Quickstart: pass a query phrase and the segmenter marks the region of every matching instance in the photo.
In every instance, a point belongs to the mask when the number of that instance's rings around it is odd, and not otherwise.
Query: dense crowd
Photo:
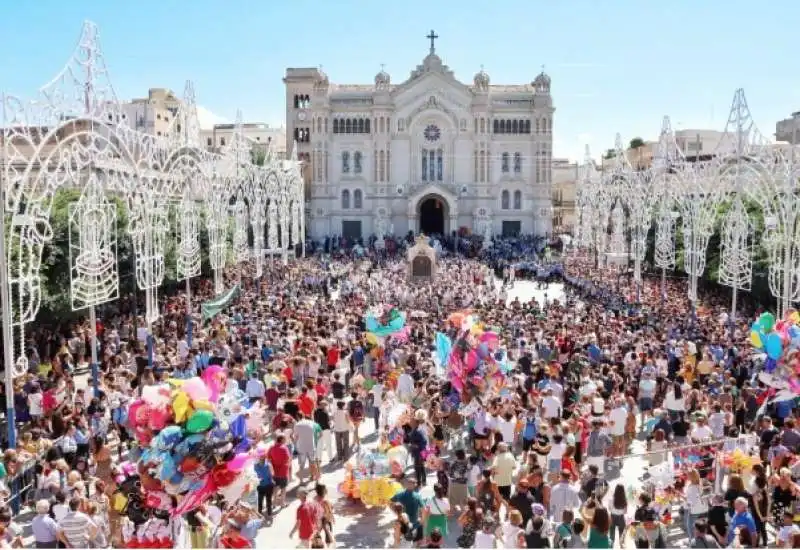
[[[537,260],[543,243],[533,239],[498,240],[494,253],[474,241],[446,243],[434,282],[409,281],[401,249],[411,243],[398,238],[376,252],[373,241],[358,255],[338,245],[320,243],[313,257],[270,266],[257,284],[250,265],[228,272],[228,282],[242,281],[241,299],[206,323],[196,317],[191,343],[186,330],[185,295],[167,297],[157,326],[152,361],[147,357],[146,330],[128,303],[97,323],[101,375],[97,392],[75,380],[88,366],[91,342],[86,321],[53,332],[35,331],[27,349],[32,371],[18,380],[13,398],[20,434],[18,448],[5,451],[1,472],[7,504],[0,509],[0,546],[23,545],[21,522],[11,512],[29,507],[33,514],[30,537],[37,548],[127,546],[137,521],[119,503],[118,484],[128,449],[135,446],[127,420],[127,407],[145,387],[170,379],[191,379],[213,364],[225,366],[228,389],[244,391],[251,404],[268,409],[256,452],[258,484],[247,498],[228,503],[219,494],[182,518],[193,547],[253,547],[260,532],[274,528],[273,518],[290,516],[297,539],[304,547],[336,547],[337,500],[360,498],[323,483],[323,469],[341,471],[352,483],[368,452],[404,458],[388,477],[398,488],[384,505],[392,521],[387,543],[393,547],[532,548],[675,547],[676,527],[692,548],[800,548],[800,434],[797,401],[772,402],[770,391],[758,377],[762,361],[747,342],[753,312],[742,313],[732,329],[723,297],[705,295],[694,316],[688,313],[684,281],[668,281],[664,300],[660,280],[646,280],[638,293],[631,280],[580,255],[564,256],[559,269],[565,292],[541,301],[508,300],[509,290],[486,264],[512,285],[515,262]],[[491,352],[503,361],[488,383],[472,381],[460,390],[447,362],[436,356],[439,334],[456,343],[468,341],[476,328],[499,336]],[[403,337],[376,338],[366,330],[365,317],[371,308],[391,305],[406,314]],[[213,294],[210,280],[193,286],[193,311]],[[633,458],[646,464],[640,480],[618,475]],[[452,253],[465,247],[475,259]],[[30,487],[20,477],[32,470]]]

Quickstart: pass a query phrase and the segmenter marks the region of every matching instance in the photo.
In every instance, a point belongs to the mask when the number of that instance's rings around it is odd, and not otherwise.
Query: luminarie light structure
[[[293,242],[304,242],[303,194],[300,164],[296,159],[254,167],[246,140],[236,140],[233,149],[217,154],[201,149],[194,90],[189,82],[167,137],[142,134],[132,127],[110,83],[95,24],[86,22],[75,51],[64,69],[31,102],[4,95],[2,99],[3,137],[0,173],[4,224],[0,222],[0,284],[6,391],[12,396],[15,377],[28,371],[25,353],[26,326],[35,319],[41,305],[41,270],[43,250],[53,238],[50,216],[53,200],[60,188],[79,189],[81,198],[70,209],[71,302],[74,309],[88,308],[91,316],[95,306],[116,298],[119,291],[116,251],[116,200],[127,210],[128,223],[124,230],[133,243],[136,287],[146,295],[145,320],[149,328],[159,316],[158,291],[166,272],[166,244],[170,231],[170,210],[176,211],[177,275],[186,281],[200,272],[200,218],[204,210],[209,236],[209,256],[218,292],[224,290],[222,275],[228,256],[229,206],[234,205],[236,250],[246,247],[247,207],[243,216],[237,205],[255,207],[273,232],[280,224],[284,249],[290,246],[288,228],[297,226]],[[7,410],[10,447],[16,443],[13,403]],[[149,340],[152,360],[152,336]]]

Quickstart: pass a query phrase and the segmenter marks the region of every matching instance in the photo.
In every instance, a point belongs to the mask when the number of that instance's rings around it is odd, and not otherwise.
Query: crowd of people
[[[289,534],[307,548],[337,547],[340,501],[351,499],[325,480],[327,472],[353,473],[367,450],[390,455],[392,448],[404,448],[409,458],[390,477],[399,488],[384,506],[391,525],[385,542],[392,547],[531,548],[667,548],[683,537],[691,548],[800,548],[800,421],[796,401],[772,402],[769,388],[757,377],[762,362],[747,341],[754,311],[742,314],[732,330],[724,298],[707,294],[693,316],[688,313],[684,280],[668,281],[664,299],[660,280],[645,280],[638,292],[632,281],[580,254],[564,254],[558,272],[565,289],[540,300],[508,299],[514,262],[537,260],[537,239],[497,240],[495,253],[445,254],[432,281],[409,281],[402,249],[409,242],[399,238],[373,261],[374,247],[356,259],[330,243],[316,247],[314,256],[268,267],[258,283],[250,265],[231,269],[227,282],[243,281],[240,299],[205,324],[195,317],[191,342],[186,327],[184,294],[166,297],[149,359],[144,326],[128,306],[102,317],[97,325],[101,377],[97,389],[78,380],[90,360],[91,332],[85,321],[56,332],[35,331],[28,347],[31,372],[18,380],[13,398],[19,429],[18,448],[5,450],[1,472],[6,503],[0,510],[0,546],[19,547],[31,539],[36,548],[125,546],[131,521],[117,501],[121,466],[134,442],[126,418],[127,405],[146,387],[172,378],[188,380],[214,364],[226,368],[228,386],[268,410],[256,455],[257,488],[239,502],[226,502],[219,494],[182,518],[193,547],[254,547],[258,534],[275,528],[275,518],[287,518],[295,525]],[[446,363],[437,358],[437,333],[456,341],[468,338],[471,327],[449,321],[458,312],[499,335],[498,350],[505,362],[489,384],[457,390]],[[402,338],[376,338],[366,330],[365,317],[370,308],[389,305],[405,312],[406,326]],[[204,279],[193,286],[193,312],[213,295],[213,283]],[[632,460],[644,464],[640,479],[618,475]],[[34,514],[27,536],[15,514],[27,509]],[[20,482],[25,472],[32,472],[30,484]]]

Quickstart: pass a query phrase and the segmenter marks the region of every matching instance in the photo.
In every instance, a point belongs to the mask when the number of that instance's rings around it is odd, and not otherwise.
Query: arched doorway
[[[420,202],[419,211],[419,232],[428,235],[445,235],[445,230],[446,202],[442,199],[438,197],[429,197]]]

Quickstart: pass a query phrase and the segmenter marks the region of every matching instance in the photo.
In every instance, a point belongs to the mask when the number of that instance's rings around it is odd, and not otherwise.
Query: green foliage
[[[604,159],[608,160],[614,158],[614,157],[616,153],[615,149],[611,148],[607,149],[603,156]]]
[[[629,149],[637,149],[644,146],[645,144],[644,140],[640,137],[635,137],[630,141],[629,145]]]
[[[761,245],[765,229],[763,213],[756,202],[748,200],[744,202],[745,209],[749,215],[752,226],[751,248],[753,256],[753,277],[752,286],[749,292],[750,298],[757,304],[768,307],[774,307],[774,299],[769,291],[768,282],[768,273],[769,259],[767,253]],[[718,279],[721,260],[721,232],[724,216],[731,207],[731,202],[724,202],[718,206],[716,221],[714,232],[710,238],[706,252],[706,266],[702,280],[706,284],[713,286],[719,285]],[[676,270],[685,274],[685,255],[682,218],[677,218],[675,230],[676,248]],[[654,263],[655,225],[648,231],[647,244],[647,250],[645,262]]]
[[[71,307],[70,288],[69,212],[70,204],[77,203],[81,195],[81,190],[65,188],[57,191],[53,198],[50,220],[54,239],[45,245],[42,257],[41,276],[42,304],[38,319],[65,321],[85,315],[84,311],[73,312]],[[127,295],[136,291],[135,266],[135,256],[131,239],[128,233],[128,213],[124,201],[118,197],[108,197],[117,209],[116,232],[118,268],[120,279],[120,295]],[[177,280],[176,266],[177,238],[176,232],[178,212],[171,208],[169,215],[170,231],[166,237],[165,248],[165,268],[164,292],[176,288]],[[208,257],[209,243],[204,221],[201,217],[201,225],[199,238],[201,251],[201,273],[206,276],[212,273]],[[11,250],[12,257],[16,256],[17,251]]]

